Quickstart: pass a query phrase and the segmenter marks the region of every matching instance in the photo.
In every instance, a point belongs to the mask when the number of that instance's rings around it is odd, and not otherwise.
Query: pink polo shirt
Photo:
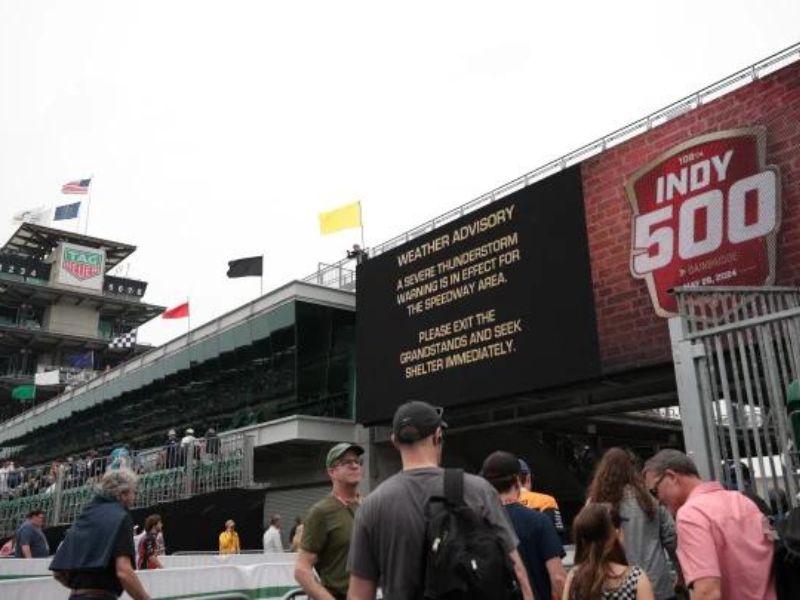
[[[720,578],[723,600],[774,600],[776,596],[771,575],[773,544],[765,533],[765,518],[753,502],[738,492],[724,490],[718,482],[706,482],[695,488],[685,503],[677,512],[678,557],[687,584],[706,577]]]

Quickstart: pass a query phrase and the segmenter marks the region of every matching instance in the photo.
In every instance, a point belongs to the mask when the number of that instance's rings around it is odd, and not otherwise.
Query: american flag
[[[88,194],[88,191],[91,180],[91,178],[87,179],[78,180],[74,181],[71,181],[63,185],[61,190],[63,194]]]

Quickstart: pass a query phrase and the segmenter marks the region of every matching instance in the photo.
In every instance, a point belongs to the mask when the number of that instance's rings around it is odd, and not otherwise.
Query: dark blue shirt
[[[32,558],[46,558],[49,554],[49,546],[42,530],[34,525],[27,519],[20,526],[17,531],[16,535],[15,558],[24,558],[22,551],[22,546],[27,545],[30,547]]]
[[[564,550],[552,520],[547,516],[539,512],[525,507],[517,503],[506,505],[507,511],[520,542],[517,549],[526,567],[535,598],[539,599],[550,600],[552,596],[550,579],[546,566],[547,561],[556,557],[560,558],[564,556]]]

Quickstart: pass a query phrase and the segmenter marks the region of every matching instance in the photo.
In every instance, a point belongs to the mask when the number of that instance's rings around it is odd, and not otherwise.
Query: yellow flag
[[[357,228],[361,226],[361,214],[360,201],[342,206],[333,210],[319,214],[320,232],[323,235],[333,233],[340,230],[351,228]]]

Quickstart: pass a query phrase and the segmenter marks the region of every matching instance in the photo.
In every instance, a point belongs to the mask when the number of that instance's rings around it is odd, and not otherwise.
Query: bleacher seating
[[[220,454],[214,455],[203,454],[198,460],[189,460],[190,466],[179,466],[168,468],[155,468],[139,474],[136,498],[132,508],[150,507],[165,502],[171,502],[191,496],[219,490],[246,486],[250,479],[245,472],[243,440],[242,436],[229,440],[224,440]],[[96,481],[92,477],[82,482],[64,479],[60,490],[54,486],[42,492],[0,500],[0,538],[11,534],[30,511],[34,509],[45,510],[46,522],[50,525],[63,525],[72,523],[84,507],[94,497]],[[44,473],[49,467],[34,467],[26,471]],[[154,449],[146,452],[152,455],[159,454],[161,449]],[[55,515],[57,497],[61,502]],[[103,471],[110,461],[106,457]],[[191,483],[187,478],[191,475]]]

